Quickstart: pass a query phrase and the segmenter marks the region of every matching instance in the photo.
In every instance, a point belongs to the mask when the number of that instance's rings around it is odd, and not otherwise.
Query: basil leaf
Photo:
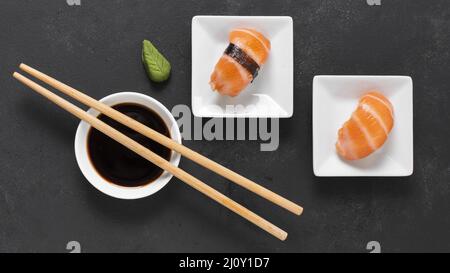
[[[157,82],[162,82],[168,79],[170,75],[171,67],[170,63],[168,61],[156,48],[150,41],[144,39],[143,43],[142,56],[142,61],[149,77],[152,81]]]

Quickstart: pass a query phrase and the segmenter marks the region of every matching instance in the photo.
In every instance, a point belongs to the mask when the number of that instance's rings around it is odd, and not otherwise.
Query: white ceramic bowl
[[[316,176],[410,176],[413,172],[413,83],[411,78],[407,76],[327,76],[315,76],[313,82],[313,168]],[[338,156],[335,149],[338,129],[350,118],[351,114],[356,108],[359,99],[365,92],[375,89],[384,94],[392,102],[394,109],[394,126],[385,144],[372,154],[365,158],[353,161],[346,161]]]
[[[192,20],[192,104],[193,114],[198,117],[235,118],[290,118],[293,113],[293,79],[294,75],[293,68],[294,57],[293,52],[293,19],[288,16],[195,16]],[[266,35],[271,42],[271,50],[268,59],[253,82],[236,97],[221,96],[218,92],[213,92],[209,84],[211,74],[216,64],[229,43],[229,32],[233,29],[240,27],[254,28]]]
[[[166,171],[156,180],[146,185],[138,187],[125,187],[114,184],[106,180],[96,171],[89,158],[87,147],[87,141],[88,133],[91,127],[88,123],[81,121],[78,127],[75,138],[75,153],[77,162],[85,178],[96,188],[100,191],[110,196],[121,199],[136,199],[146,197],[155,193],[164,187],[173,176]],[[181,144],[181,135],[176,121],[169,110],[159,102],[149,96],[133,92],[122,92],[109,95],[99,101],[111,106],[123,103],[134,103],[142,105],[156,112],[163,120],[169,129],[172,139]],[[170,160],[171,164],[178,166],[180,159],[180,154],[172,151]],[[94,109],[89,109],[88,113],[95,116],[99,115],[98,111]]]

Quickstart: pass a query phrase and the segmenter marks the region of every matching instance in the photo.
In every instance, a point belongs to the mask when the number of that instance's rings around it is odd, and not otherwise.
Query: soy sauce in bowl
[[[96,171],[106,180],[114,184],[126,187],[136,187],[143,186],[152,182],[159,178],[164,171],[158,167],[97,130],[91,127],[87,140],[87,147],[89,158]],[[131,103],[123,103],[113,106],[113,108],[149,127],[170,138],[170,132],[167,126],[161,117],[154,111],[142,105]],[[146,147],[166,160],[170,160],[171,154],[171,150],[106,116],[101,113],[98,118],[114,128]]]

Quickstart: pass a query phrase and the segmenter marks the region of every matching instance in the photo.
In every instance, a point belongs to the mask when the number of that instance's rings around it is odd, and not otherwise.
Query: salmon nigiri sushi
[[[357,108],[352,114],[350,119],[344,123],[343,127],[338,132],[338,140],[336,144],[336,149],[338,154],[345,159],[350,160],[360,159],[366,157],[381,147],[385,142],[394,125],[394,112],[393,107],[389,100],[383,95],[376,91],[371,91],[362,96],[359,101]]]
[[[262,34],[256,30],[245,28],[238,28],[232,30],[229,35],[229,45],[219,60],[215,67],[210,79],[211,88],[223,95],[234,96],[238,95],[248,84],[252,82],[257,75],[260,68],[266,61],[270,51],[271,47],[270,41]]]

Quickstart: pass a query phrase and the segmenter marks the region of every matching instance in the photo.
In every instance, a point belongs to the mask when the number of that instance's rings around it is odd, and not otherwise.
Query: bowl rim
[[[95,169],[88,155],[87,144],[87,139],[89,131],[91,127],[87,122],[81,121],[78,126],[76,132],[74,142],[75,155],[77,163],[83,175],[89,183],[97,189],[105,194],[115,198],[130,200],[143,198],[154,194],[163,188],[169,182],[173,175],[165,171],[161,174],[159,178],[148,184],[137,187],[126,187],[115,184],[104,179]],[[155,99],[145,94],[134,92],[117,92],[98,100],[110,106],[122,103],[134,103],[142,105],[154,111],[163,119],[170,131],[171,138],[181,145],[182,140],[179,128],[175,119],[169,110],[161,103]],[[173,166],[178,166],[181,158],[179,153],[172,151],[170,162]],[[93,116],[97,116],[101,113],[91,107],[87,112]]]

